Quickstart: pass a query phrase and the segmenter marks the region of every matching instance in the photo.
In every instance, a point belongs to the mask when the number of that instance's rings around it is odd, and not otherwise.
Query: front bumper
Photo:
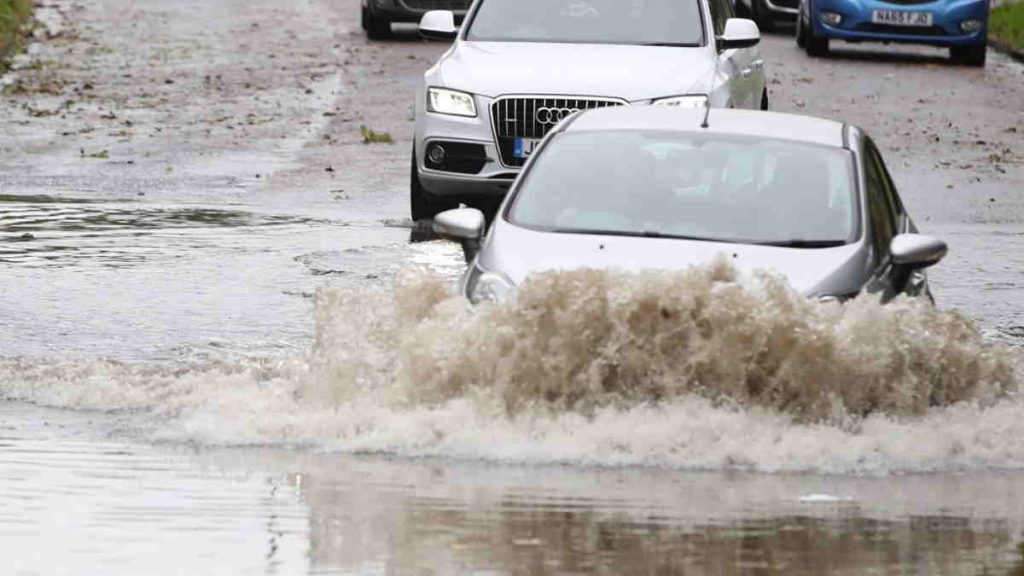
[[[464,196],[469,195],[504,196],[518,173],[518,168],[504,166],[497,147],[489,113],[492,99],[475,94],[474,99],[478,116],[471,118],[446,115],[427,112],[421,104],[425,99],[418,95],[416,130],[414,144],[421,185],[434,196]],[[486,160],[479,172],[472,174],[461,174],[427,168],[426,151],[431,142],[456,142],[479,145],[483,147]]]
[[[874,0],[813,0],[810,17],[815,36],[819,37],[855,41],[914,43],[942,46],[963,46],[984,44],[987,38],[988,4],[986,0],[935,1],[915,4],[899,4]],[[874,10],[893,10],[931,13],[933,26],[925,28],[872,24],[872,14]],[[836,12],[842,15],[842,22],[836,26],[828,25],[821,21],[820,13],[824,11]],[[964,33],[959,25],[966,20],[978,20],[982,22],[981,29],[971,33]]]
[[[376,15],[386,17],[390,22],[411,23],[418,23],[426,12],[433,10],[451,10],[456,16],[456,21],[462,21],[467,11],[468,3],[460,2],[453,0],[367,0],[371,8]]]

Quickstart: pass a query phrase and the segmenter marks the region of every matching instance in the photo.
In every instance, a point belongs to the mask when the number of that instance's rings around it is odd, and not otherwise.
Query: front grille
[[[539,140],[557,125],[557,120],[552,120],[551,111],[557,111],[557,117],[563,117],[574,111],[622,105],[622,101],[603,98],[585,98],[539,96],[535,97],[510,97],[500,98],[491,104],[491,116],[497,143],[503,164],[510,167],[522,167],[527,159],[514,157],[515,139],[520,138]],[[537,120],[539,111],[542,119]]]
[[[471,0],[400,0],[406,7],[413,10],[424,10],[422,11],[437,10],[466,11],[469,7]]]
[[[856,26],[855,30],[859,31],[892,34],[897,34],[913,36],[943,36],[947,35],[945,30],[941,27],[937,26],[925,27],[903,26],[871,23],[863,23]]]

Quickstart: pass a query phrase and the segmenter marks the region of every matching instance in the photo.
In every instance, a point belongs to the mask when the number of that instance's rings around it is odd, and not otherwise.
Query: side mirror
[[[444,238],[460,242],[462,246],[466,262],[470,263],[479,251],[481,242],[486,226],[486,220],[484,214],[479,210],[471,208],[459,208],[441,212],[434,217],[433,224],[433,231]]]
[[[721,51],[732,49],[738,49],[751,47],[757,45],[760,41],[760,32],[756,23],[752,20],[739,18],[731,18],[726,21],[723,35],[716,37],[717,48]]]
[[[935,265],[944,258],[948,250],[946,243],[936,238],[919,234],[907,233],[895,236],[892,240],[890,246],[890,255],[894,265],[910,270],[922,269]]]
[[[420,35],[426,39],[437,40],[452,40],[456,38],[458,32],[458,28],[455,23],[455,17],[453,12],[449,10],[433,10],[425,13],[422,17],[420,23]]]

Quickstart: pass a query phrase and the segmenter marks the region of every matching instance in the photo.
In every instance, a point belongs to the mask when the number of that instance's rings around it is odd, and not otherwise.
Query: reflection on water
[[[262,452],[259,465],[281,470],[302,470],[298,493],[309,514],[309,558],[311,571],[320,574],[894,574],[1024,574],[1024,484],[1020,475],[930,476],[864,479],[833,477],[674,473],[644,470],[587,470],[572,468],[513,468]],[[204,456],[228,468],[250,462],[236,452]]]
[[[215,250],[229,245],[241,249],[253,241],[245,235],[295,233],[318,222],[306,218],[221,209],[187,206],[162,207],[121,202],[104,202],[31,196],[0,195],[0,262],[28,266],[65,266],[83,263],[102,266],[126,266],[148,261],[183,258],[196,250]]]
[[[4,544],[4,574],[76,574],[95,566],[107,575],[162,574],[503,574],[950,574],[1024,574],[1024,477],[1020,473],[883,477],[693,473],[640,469],[590,469],[571,467],[509,467],[473,463],[357,457],[266,449],[201,449],[135,443],[131,439],[151,416],[48,411],[32,406],[0,404],[0,504],[0,539]]]
[[[0,539],[4,556],[0,573],[16,575],[111,574],[292,574],[304,571],[307,564],[308,527],[305,508],[297,501],[296,491],[288,479],[252,470],[231,473],[203,467],[185,453],[109,439],[103,429],[110,424],[100,415],[85,416],[0,403]]]

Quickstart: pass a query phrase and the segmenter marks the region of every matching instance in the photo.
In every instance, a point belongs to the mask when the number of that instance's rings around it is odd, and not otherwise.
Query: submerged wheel
[[[952,59],[957,62],[976,67],[984,67],[986,63],[987,49],[987,44],[978,44],[978,45],[958,47],[952,47],[950,50]]]
[[[415,152],[413,152],[411,165],[410,186],[410,209],[411,217],[414,222],[432,218],[439,213],[445,210],[455,207],[454,205],[434,198],[423,188],[419,178],[418,169]]]
[[[382,39],[391,36],[391,25],[390,21],[377,15],[367,6],[363,6],[361,13],[361,24],[369,39]]]

